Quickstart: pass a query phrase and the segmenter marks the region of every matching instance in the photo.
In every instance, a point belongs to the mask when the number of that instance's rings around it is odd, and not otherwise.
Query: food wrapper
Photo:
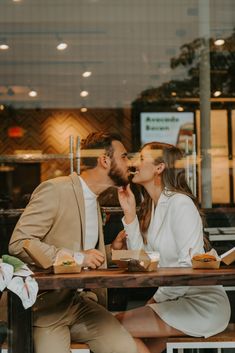
[[[230,265],[233,262],[235,261],[235,247],[234,247],[228,251],[224,253],[220,256],[222,262],[223,261],[226,265]]]
[[[81,272],[81,264],[78,264],[73,256],[69,253],[63,250],[60,250],[57,255],[56,258],[56,259],[53,265],[53,269],[55,274],[64,273],[77,273]]]
[[[117,264],[118,267],[126,269],[131,272],[152,271],[156,271],[158,266],[159,258],[159,257],[153,255],[153,253],[147,253],[143,250],[112,250],[112,261]]]
[[[220,266],[221,260],[217,253],[215,249],[211,249],[210,251],[204,254],[193,254],[195,255],[191,258],[192,266],[195,269],[203,269],[201,268],[210,269],[218,269]],[[212,255],[214,258],[214,260],[209,259]],[[198,260],[196,260],[196,258],[201,258]],[[205,255],[209,255],[208,257]]]

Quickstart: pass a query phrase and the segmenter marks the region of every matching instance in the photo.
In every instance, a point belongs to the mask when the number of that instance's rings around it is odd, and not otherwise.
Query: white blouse
[[[147,243],[145,246],[141,233],[137,216],[131,224],[127,224],[122,219],[124,227],[127,234],[127,245],[129,249],[143,249],[147,251],[158,251],[160,255],[159,267],[191,267],[191,256],[196,253],[204,253],[203,242],[203,230],[201,218],[199,213],[191,198],[183,194],[178,193],[162,192],[156,208],[152,207],[152,212],[151,221],[146,235]],[[158,302],[164,301],[168,299],[172,299],[184,295],[188,287],[160,287],[153,297]]]
[[[127,240],[128,248],[133,249],[138,249],[142,248],[148,251],[158,251],[160,255],[159,267],[191,267],[191,257],[196,253],[203,253],[203,229],[200,215],[192,200],[186,195],[178,193],[169,193],[167,190],[167,194],[163,192],[160,197],[156,208],[153,207],[151,221],[146,235],[148,244],[144,245],[137,216],[131,224],[125,224],[123,219],[124,227],[128,235]],[[153,297],[156,303],[148,304],[167,324],[191,336],[203,336],[208,337],[216,334],[224,330],[228,324],[231,312],[228,298],[224,289],[222,286],[172,286],[168,287],[159,287]]]

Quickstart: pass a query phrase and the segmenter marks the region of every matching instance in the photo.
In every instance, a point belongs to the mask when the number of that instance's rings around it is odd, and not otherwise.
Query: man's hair
[[[113,150],[112,143],[114,141],[120,141],[121,143],[121,136],[115,133],[99,132],[92,132],[84,139],[82,139],[81,144],[81,170],[91,169],[97,166],[97,161],[100,154],[103,149],[104,154],[105,154],[111,158],[112,158],[113,154]]]

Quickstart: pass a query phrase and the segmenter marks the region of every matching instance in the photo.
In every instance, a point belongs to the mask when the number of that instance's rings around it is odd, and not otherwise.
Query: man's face
[[[127,156],[127,152],[125,148],[121,142],[119,141],[114,141],[113,140],[112,145],[114,151],[113,156],[111,159],[111,164],[108,176],[110,177],[116,186],[123,186],[128,184],[129,180],[128,181],[129,173],[128,169],[129,167],[129,160]]]

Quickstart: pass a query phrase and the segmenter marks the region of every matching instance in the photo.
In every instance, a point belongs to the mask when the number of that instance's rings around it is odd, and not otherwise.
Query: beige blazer
[[[23,249],[23,241],[27,239],[34,240],[41,248],[46,255],[50,257],[53,262],[59,249],[66,249],[71,250],[71,252],[83,250],[85,231],[85,210],[83,193],[78,174],[74,173],[72,175],[49,180],[40,184],[33,193],[29,203],[16,225],[9,243],[9,253],[18,257],[27,263],[32,263],[32,259],[27,255]],[[65,289],[58,291],[52,291],[40,294],[34,307],[34,311],[35,325],[43,327],[56,322],[65,314],[72,302],[74,291]],[[96,248],[105,253],[101,214],[97,204],[99,217],[99,239]],[[107,267],[106,261],[102,267]]]

